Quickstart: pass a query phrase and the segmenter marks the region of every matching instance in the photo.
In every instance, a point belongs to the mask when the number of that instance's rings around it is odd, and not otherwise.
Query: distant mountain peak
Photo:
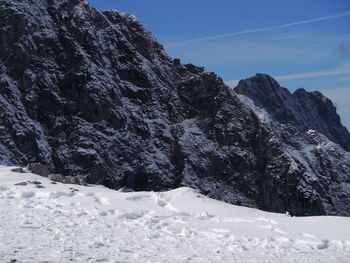
[[[257,74],[253,77],[249,78],[240,81],[234,90],[239,94],[245,95],[254,101],[256,105],[264,108],[281,123],[292,123],[301,130],[305,130],[313,129],[323,134],[331,140],[340,145],[346,150],[350,152],[350,135],[348,131],[342,124],[334,106],[331,100],[318,91],[307,92],[304,88],[299,88],[293,93],[279,85],[277,81],[270,76],[265,74]]]

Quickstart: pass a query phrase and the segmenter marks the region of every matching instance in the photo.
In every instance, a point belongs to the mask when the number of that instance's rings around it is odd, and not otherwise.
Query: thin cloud
[[[290,23],[279,25],[269,27],[259,28],[242,31],[224,34],[211,36],[200,38],[187,40],[176,42],[170,43],[164,46],[168,47],[186,44],[208,40],[212,40],[215,39],[241,35],[245,34],[258,32],[269,31],[280,29],[303,24],[312,23],[325,20],[333,19],[350,15],[350,10],[339,14],[332,15],[306,20]]]
[[[345,74],[350,73],[350,69],[342,69],[338,70],[334,70],[317,72],[313,72],[298,74],[284,75],[280,76],[276,76],[275,78],[280,81],[283,80],[290,80],[307,78],[314,77],[329,76]]]
[[[315,77],[332,76],[336,75],[349,74],[350,72],[350,68],[338,68],[340,69],[335,69],[327,71],[311,72],[304,73],[298,74],[283,75],[277,76],[273,76],[276,80],[281,81],[291,80],[309,78]],[[240,80],[227,80],[229,81],[225,81],[226,85],[233,87],[237,85],[239,81]]]

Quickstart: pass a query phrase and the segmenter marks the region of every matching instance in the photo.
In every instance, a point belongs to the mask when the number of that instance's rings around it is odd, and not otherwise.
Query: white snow
[[[257,116],[261,122],[268,124],[272,122],[271,115],[264,109],[256,105],[255,104],[253,100],[248,97],[244,95],[235,93],[236,95],[242,103],[253,111]]]
[[[166,192],[139,192],[123,193],[100,186],[84,186],[64,184],[53,184],[46,178],[29,173],[22,174],[11,172],[11,167],[0,166],[0,262],[9,262],[15,259],[19,262],[135,262],[292,262],[349,262],[350,254],[350,218],[340,217],[291,217],[287,215],[264,212],[260,210],[236,206],[210,199],[189,188],[182,188]],[[46,188],[37,188],[33,181],[38,181]],[[32,181],[24,186],[14,184]]]

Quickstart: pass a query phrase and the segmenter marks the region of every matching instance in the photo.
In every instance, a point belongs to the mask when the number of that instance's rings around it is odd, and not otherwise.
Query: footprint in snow
[[[9,188],[5,186],[1,186],[0,184],[0,191],[7,191]]]
[[[149,233],[146,235],[147,239],[157,239],[161,237],[162,236],[158,233],[151,233],[153,232]]]
[[[109,209],[108,212],[110,215],[117,215],[118,214],[118,210],[116,209]]]
[[[79,217],[84,217],[90,215],[88,213],[83,211],[84,212],[80,212],[76,215]]]
[[[326,249],[329,247],[329,241],[327,240],[323,240],[322,243],[317,246],[317,248],[321,250]]]
[[[28,225],[24,225],[19,228],[26,229],[34,229],[34,230],[42,228],[40,226]]]
[[[26,219],[23,223],[22,221],[22,225],[32,225],[33,223],[27,220]]]
[[[12,191],[10,191],[6,193],[6,198],[9,199],[15,199],[16,197],[16,193]]]
[[[101,259],[97,259],[96,262],[108,262],[110,261],[106,258],[99,258]]]
[[[94,242],[92,245],[92,247],[97,248],[103,247],[106,245],[104,243],[100,242]]]
[[[105,211],[101,211],[99,214],[99,216],[108,216],[109,214]]]
[[[21,228],[28,228],[33,229],[37,229],[41,228],[39,226],[35,226],[34,223],[28,220],[24,220],[26,221],[23,221],[21,225],[22,225]]]
[[[50,193],[49,197],[52,199],[57,199],[61,197],[71,197],[75,195],[75,193],[73,192],[65,192],[57,191],[59,192],[54,192]]]
[[[23,192],[21,196],[23,198],[31,198],[35,196],[35,193],[33,192]]]

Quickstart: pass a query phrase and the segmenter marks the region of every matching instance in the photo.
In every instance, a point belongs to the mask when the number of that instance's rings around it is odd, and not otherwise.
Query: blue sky
[[[170,56],[180,58],[183,63],[191,63],[205,67],[208,71],[214,71],[232,86],[237,80],[251,76],[257,73],[267,73],[277,78],[281,85],[286,87],[292,91],[300,87],[310,90],[319,90],[334,101],[343,122],[350,129],[350,0],[296,0],[292,1],[228,0],[215,1],[209,0],[193,1],[127,0],[89,0],[90,4],[99,9],[115,9],[133,14],[148,28],[165,47]],[[261,31],[197,41],[192,40],[256,29],[261,29],[323,17],[332,16],[342,14],[342,16],[265,31]]]

